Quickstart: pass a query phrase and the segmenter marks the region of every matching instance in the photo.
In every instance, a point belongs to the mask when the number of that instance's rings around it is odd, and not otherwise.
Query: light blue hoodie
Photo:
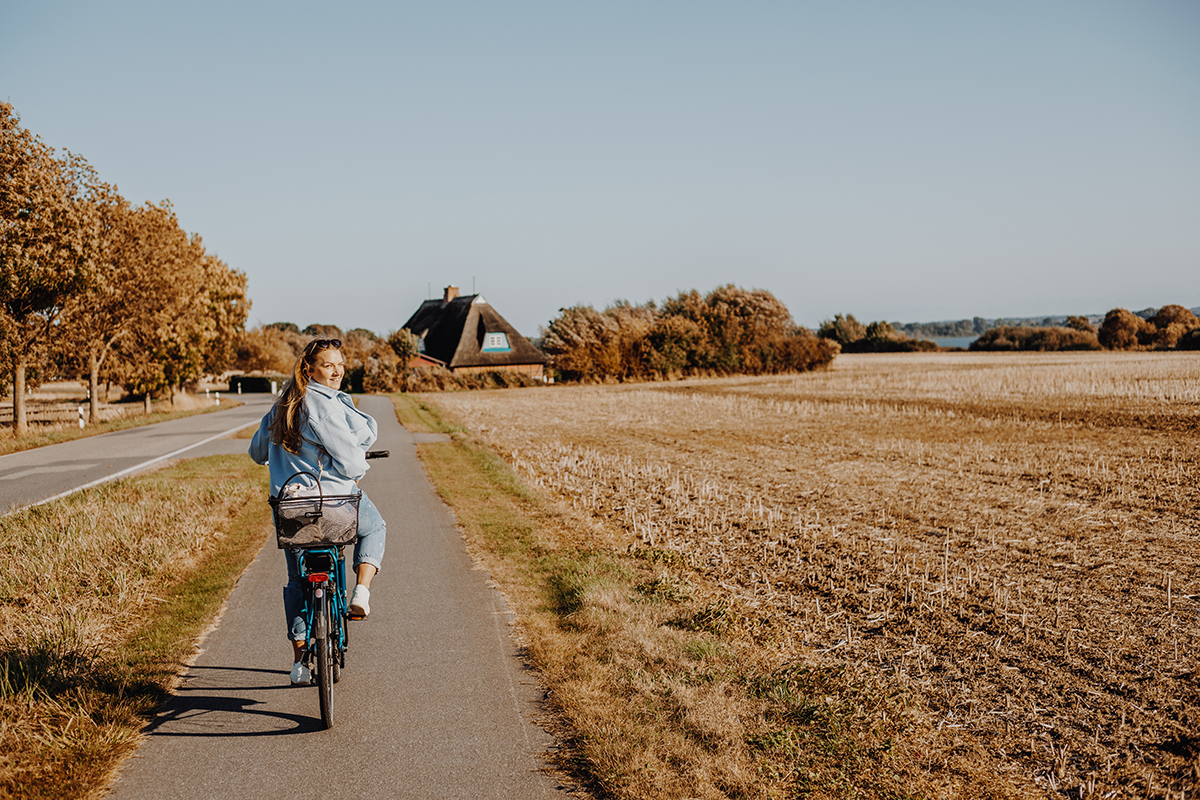
[[[299,453],[292,453],[271,441],[270,425],[276,411],[277,404],[264,416],[249,448],[249,454],[256,463],[270,465],[271,495],[278,495],[282,483],[298,472],[307,471],[320,476],[322,492],[327,495],[358,493],[356,482],[364,476],[369,467],[364,453],[377,438],[377,423],[372,417],[358,410],[347,394],[315,382],[309,382],[305,399],[307,419],[301,431],[303,437]],[[310,488],[315,486],[314,481],[305,475],[290,483]]]

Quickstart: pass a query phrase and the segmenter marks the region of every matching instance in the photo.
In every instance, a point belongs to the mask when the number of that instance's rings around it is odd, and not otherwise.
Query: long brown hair
[[[271,441],[294,453],[298,453],[302,442],[302,430],[307,418],[307,410],[304,402],[310,381],[309,370],[316,362],[319,355],[329,349],[341,350],[341,341],[334,339],[315,339],[308,342],[303,353],[294,365],[292,377],[285,384],[275,405],[275,414],[270,425]]]

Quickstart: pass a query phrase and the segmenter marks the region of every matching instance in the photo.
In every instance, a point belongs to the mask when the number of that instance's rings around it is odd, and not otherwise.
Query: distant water
[[[959,347],[966,348],[979,337],[975,336],[964,336],[962,337],[929,337],[941,347]]]

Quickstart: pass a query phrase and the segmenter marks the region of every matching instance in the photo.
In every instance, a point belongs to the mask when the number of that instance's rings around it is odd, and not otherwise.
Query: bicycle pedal
[[[348,614],[347,616],[349,620],[353,620],[357,621],[364,620],[367,618],[365,615],[360,615]]]

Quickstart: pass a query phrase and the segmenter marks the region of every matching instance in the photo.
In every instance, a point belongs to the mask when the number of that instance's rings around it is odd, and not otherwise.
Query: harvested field
[[[716,592],[775,632],[765,640],[780,663],[844,664],[912,694],[927,723],[919,748],[929,753],[930,768],[1002,774],[1057,797],[1191,797],[1200,789],[1200,587],[1197,471],[1200,463],[1200,353],[968,354],[842,355],[828,372],[792,376],[597,387],[568,387],[438,395],[435,402],[497,449],[529,480],[622,536],[629,545],[672,550]]]

